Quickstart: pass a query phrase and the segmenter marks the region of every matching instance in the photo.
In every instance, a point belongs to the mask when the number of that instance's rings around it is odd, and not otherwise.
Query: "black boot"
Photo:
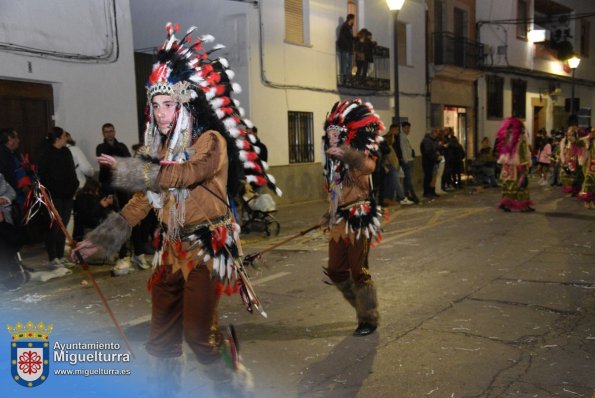
[[[355,298],[357,319],[358,319],[358,328],[353,332],[354,336],[364,336],[372,333],[377,329],[379,319],[377,295],[375,287],[371,281],[368,281],[367,283],[359,285],[359,284],[354,285]]]

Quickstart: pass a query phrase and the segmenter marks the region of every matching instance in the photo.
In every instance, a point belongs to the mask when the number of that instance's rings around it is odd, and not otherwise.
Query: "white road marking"
[[[257,279],[259,280],[252,281],[252,286],[257,285],[265,283],[285,276],[291,274],[291,272],[278,272],[280,273],[273,274],[263,278]]]

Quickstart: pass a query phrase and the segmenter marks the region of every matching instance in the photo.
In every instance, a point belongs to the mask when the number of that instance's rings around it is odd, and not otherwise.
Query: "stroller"
[[[268,237],[272,233],[277,236],[280,231],[280,224],[275,218],[272,213],[276,212],[276,205],[270,194],[261,194],[255,191],[249,183],[244,183],[242,191],[240,195],[240,201],[242,209],[242,223],[241,227],[243,232],[250,233],[252,230],[257,231],[263,231]]]

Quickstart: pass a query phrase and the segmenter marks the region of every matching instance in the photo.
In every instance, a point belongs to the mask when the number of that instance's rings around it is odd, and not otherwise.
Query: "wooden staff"
[[[135,356],[131,346],[125,334],[123,329],[117,320],[106,299],[89,269],[88,265],[79,252],[75,252],[76,257],[88,280],[90,280],[110,317],[112,320],[132,357],[135,358]],[[51,214],[68,241],[69,246],[74,249],[76,244],[73,238],[65,227],[62,219],[61,218],[45,188],[41,183],[37,182],[38,187],[46,205]]]

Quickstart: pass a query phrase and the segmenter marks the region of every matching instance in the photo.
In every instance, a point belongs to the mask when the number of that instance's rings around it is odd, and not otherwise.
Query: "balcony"
[[[376,46],[373,53],[373,63],[369,64],[368,69],[368,74],[363,78],[356,77],[356,69],[354,60],[352,67],[352,74],[341,80],[339,69],[340,61],[337,53],[337,88],[348,89],[366,90],[373,91],[390,91],[390,79],[391,75],[390,62],[390,55],[388,47]]]
[[[455,35],[449,32],[433,32],[434,61],[434,65],[454,66],[466,69],[473,69],[477,70],[481,68],[483,59],[483,44],[461,37],[455,37]]]

